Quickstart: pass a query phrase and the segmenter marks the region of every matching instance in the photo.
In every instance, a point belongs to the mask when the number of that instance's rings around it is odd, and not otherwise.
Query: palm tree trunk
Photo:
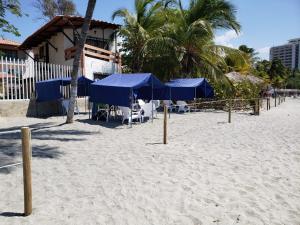
[[[75,102],[77,95],[77,83],[80,60],[80,59],[83,52],[84,45],[86,41],[87,34],[90,26],[90,22],[93,14],[96,2],[96,0],[89,0],[83,25],[81,29],[81,33],[80,38],[76,47],[76,52],[74,57],[72,73],[71,74],[71,89],[69,106],[69,110],[68,110],[66,123],[73,123],[74,112]]]

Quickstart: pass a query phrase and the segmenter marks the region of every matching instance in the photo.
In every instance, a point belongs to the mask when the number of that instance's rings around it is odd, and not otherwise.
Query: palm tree
[[[239,33],[240,26],[236,19],[234,6],[226,0],[191,0],[188,8],[184,9],[180,0],[135,0],[135,13],[131,13],[126,9],[117,10],[113,15],[113,19],[117,16],[124,18],[124,26],[120,29],[120,33],[123,37],[123,56],[125,63],[130,69],[131,72],[136,72],[145,71],[154,73],[163,80],[168,80],[170,77],[181,76],[191,77],[206,74],[214,78],[219,75],[223,75],[228,70],[225,58],[230,54],[232,58],[239,58],[243,60],[241,52],[237,50],[223,46],[215,45],[213,41],[215,29],[232,29]]]
[[[178,75],[190,77],[199,75],[199,73],[209,74],[214,76],[223,74],[226,70],[226,64],[225,57],[229,54],[241,57],[240,51],[223,46],[213,44],[214,31],[219,28],[228,29],[232,29],[238,32],[241,28],[235,17],[235,9],[230,3],[224,0],[191,0],[188,8],[184,10],[180,0],[175,8],[170,8],[165,15],[165,21],[167,21],[160,29],[160,33],[156,32],[156,35],[149,39],[147,43],[148,49],[158,53],[157,60],[162,56],[166,55],[170,56],[168,61],[164,61],[164,65],[171,64],[176,64],[180,67]]]
[[[135,0],[135,13],[131,13],[126,9],[119,9],[113,13],[112,18],[121,17],[124,21],[124,26],[118,31],[123,38],[123,43],[122,50],[124,53],[123,58],[125,62],[129,68],[132,72],[140,72],[142,69],[147,56],[147,52],[143,50],[145,50],[145,44],[150,37],[152,36],[156,29],[162,26],[163,22],[160,16],[158,16],[161,11],[163,7],[167,5],[166,1],[146,0]]]
[[[73,62],[73,67],[71,75],[71,82],[70,99],[69,108],[68,110],[66,123],[73,123],[74,112],[75,102],[77,95],[77,83],[78,75],[80,60],[86,40],[87,35],[90,25],[90,21],[91,21],[95,6],[96,2],[96,0],[89,0],[87,8],[83,25],[81,29],[81,33],[80,38],[76,47],[76,51]]]

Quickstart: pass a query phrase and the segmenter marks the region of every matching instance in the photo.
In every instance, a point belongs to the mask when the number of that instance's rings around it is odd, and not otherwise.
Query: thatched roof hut
[[[245,75],[237,72],[232,72],[225,74],[225,75],[230,81],[238,83],[245,81],[248,81],[252,83],[253,84],[263,84],[264,82],[264,80],[253,75],[247,74],[249,75]]]

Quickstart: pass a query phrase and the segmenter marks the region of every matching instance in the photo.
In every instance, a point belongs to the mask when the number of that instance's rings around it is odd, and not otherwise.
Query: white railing
[[[34,95],[36,82],[51,79],[66,77],[70,77],[72,68],[71,66],[53,64],[49,63],[39,62],[35,62],[31,59],[25,60],[6,58],[0,57],[0,100],[9,100],[30,99]],[[68,95],[68,91],[65,87],[63,91],[64,95]]]

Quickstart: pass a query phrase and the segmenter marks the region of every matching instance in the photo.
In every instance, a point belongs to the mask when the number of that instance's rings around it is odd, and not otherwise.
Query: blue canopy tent
[[[53,101],[62,98],[62,94],[60,88],[62,86],[66,86],[71,84],[71,78],[56,78],[58,79],[53,79],[36,82],[35,86],[36,90],[36,101],[38,102]],[[93,81],[83,76],[79,77],[78,78],[78,85],[77,96],[89,96],[90,86],[90,85]]]
[[[90,101],[93,102],[114,105],[129,107],[131,106],[133,99],[145,99],[150,100],[157,99],[160,94],[158,93],[164,91],[165,85],[161,82],[153,75],[150,73],[143,73],[139,74],[113,74],[103,79],[93,83],[91,86],[90,95]]]
[[[90,95],[90,101],[94,103],[101,103],[110,105],[114,105],[128,107],[132,108],[132,106],[134,99],[145,99],[149,100],[160,99],[158,98],[165,89],[165,85],[156,78],[153,74],[149,73],[139,73],[134,74],[113,74],[103,79],[98,81],[91,84]]]
[[[179,79],[171,80],[170,82],[166,83],[168,90],[165,96],[166,99],[175,100],[193,100],[197,98],[210,98],[214,97],[214,93],[213,89],[210,84],[209,84],[205,78],[187,78],[183,79]]]
[[[71,84],[71,78],[65,78],[59,78],[47,80],[36,82],[35,86],[36,98],[36,102],[43,102],[59,100],[59,99],[63,98],[63,96],[61,88],[62,86],[66,86]],[[90,85],[93,81],[83,76],[79,77],[78,78],[78,83],[77,96],[83,97],[84,96],[89,96],[90,86]],[[36,108],[37,113],[38,115],[38,108]],[[85,105],[85,112],[86,110],[86,103]]]

